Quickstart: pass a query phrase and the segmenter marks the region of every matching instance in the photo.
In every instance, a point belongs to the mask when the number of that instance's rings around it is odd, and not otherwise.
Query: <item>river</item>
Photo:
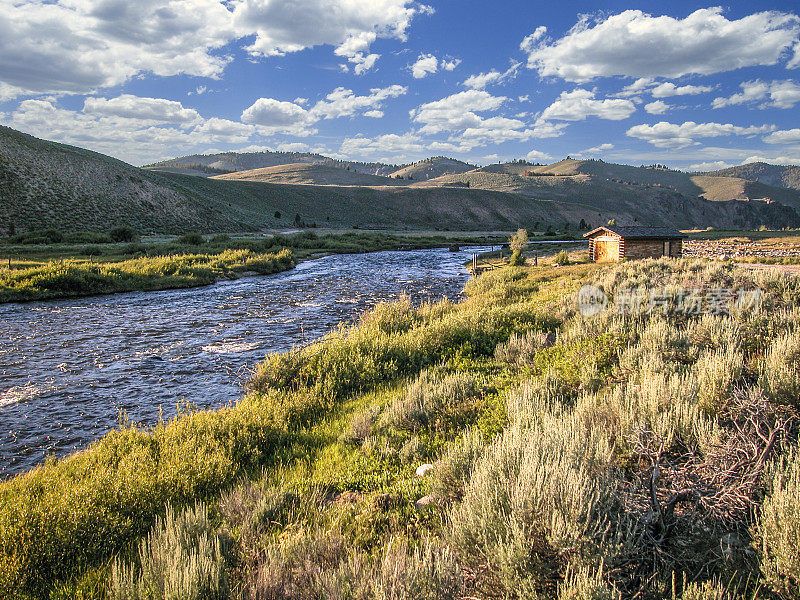
[[[166,418],[175,414],[177,403],[186,400],[201,408],[215,408],[236,401],[252,368],[269,352],[283,351],[322,336],[340,323],[351,321],[378,302],[395,299],[405,292],[415,301],[459,298],[468,275],[462,265],[475,253],[487,248],[468,248],[456,253],[443,249],[328,256],[299,264],[295,269],[274,275],[241,279],[198,288],[157,292],[137,292],[78,299],[0,305],[0,479],[25,471],[52,455],[61,456],[79,449],[116,426],[123,412],[133,421],[148,425],[156,423],[161,410]]]

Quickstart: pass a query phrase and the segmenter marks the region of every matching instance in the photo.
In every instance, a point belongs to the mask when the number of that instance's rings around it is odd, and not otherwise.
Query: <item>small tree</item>
[[[137,233],[132,229],[128,227],[119,227],[112,229],[109,233],[110,238],[115,242],[128,242],[128,243],[137,241],[138,237]]]
[[[275,219],[279,219],[281,218],[281,214],[280,211],[275,211],[274,216]]]
[[[582,231],[583,230],[589,229],[589,228],[585,220],[585,219],[582,218],[580,221],[579,227]]]
[[[513,266],[518,266],[524,264],[525,261],[523,252],[529,241],[527,229],[519,229],[509,240],[509,246],[512,252],[510,257],[509,264]]]

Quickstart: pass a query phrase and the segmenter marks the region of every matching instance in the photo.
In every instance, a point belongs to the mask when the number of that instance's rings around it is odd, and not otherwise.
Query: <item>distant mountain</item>
[[[418,181],[422,181],[442,176],[448,174],[456,174],[461,173],[475,169],[477,166],[454,159],[439,156],[426,159],[422,161],[405,166],[393,172],[390,176],[397,178]]]
[[[705,173],[705,175],[717,177],[732,177],[755,181],[768,185],[793,189],[800,190],[800,166],[785,166],[768,164],[763,162],[755,162],[720,170]]]
[[[462,170],[472,165],[443,159],[415,164],[417,177],[435,174],[437,169],[463,169],[459,172],[421,180],[395,179],[354,170],[352,164],[338,161],[277,165],[251,170],[238,169],[257,157],[232,153],[223,159],[178,163],[163,168],[181,169],[178,164],[193,165],[204,177],[137,168],[109,157],[72,146],[42,140],[0,126],[0,235],[4,235],[12,223],[17,231],[48,228],[103,231],[125,224],[141,232],[234,231],[293,228],[298,221],[314,226],[396,229],[507,230],[523,227],[535,230],[604,223],[612,218],[623,224],[670,225],[681,227],[753,228],[762,225],[777,227],[800,225],[800,215],[787,205],[796,205],[798,192],[748,181],[740,191],[748,195],[756,185],[764,201],[726,199],[724,195],[735,192],[729,179],[590,161],[561,161],[547,167],[514,163]],[[786,205],[771,198],[777,191],[785,195]],[[216,175],[216,171],[234,168],[236,172]],[[704,199],[700,194],[714,196],[718,201]]]
[[[324,164],[304,163],[291,163],[277,166],[240,171],[213,176],[213,179],[232,181],[242,181],[287,184],[314,185],[368,186],[402,185],[406,182],[393,178],[376,175],[365,174],[344,168]]]
[[[283,165],[304,163],[330,166],[345,169],[349,167],[351,171],[364,174],[386,176],[397,170],[400,166],[381,163],[366,163],[354,161],[342,161],[315,153],[281,152],[266,151],[262,152],[243,153],[231,152],[203,155],[191,155],[163,161],[144,166],[144,169],[210,177],[222,173],[243,171]]]

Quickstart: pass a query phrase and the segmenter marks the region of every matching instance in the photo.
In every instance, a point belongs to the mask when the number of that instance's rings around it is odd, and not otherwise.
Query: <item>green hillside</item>
[[[552,166],[530,168],[564,172],[563,176],[516,174],[497,167],[477,169],[402,186],[317,185],[236,181],[140,169],[101,154],[66,145],[44,141],[4,127],[0,131],[0,236],[10,230],[12,224],[17,232],[50,228],[65,230],[108,231],[111,227],[128,226],[140,232],[241,231],[316,225],[343,228],[486,230],[575,226],[582,220],[592,226],[613,218],[620,222],[688,227],[753,228],[763,225],[781,227],[800,224],[798,213],[778,201],[707,201],[694,193],[702,189],[677,172],[668,172],[683,188],[645,179],[649,170],[591,161],[563,161]],[[791,190],[763,186],[753,198],[769,198],[778,189],[787,205],[800,206]],[[614,169],[603,176],[597,169]]]

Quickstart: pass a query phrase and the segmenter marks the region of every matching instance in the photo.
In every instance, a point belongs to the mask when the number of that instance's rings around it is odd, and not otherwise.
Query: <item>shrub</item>
[[[555,255],[554,259],[554,263],[558,265],[564,266],[570,264],[569,256],[566,250],[561,250]]]
[[[725,351],[719,350],[702,354],[695,365],[699,387],[698,398],[700,406],[708,412],[715,413],[724,402],[732,390],[732,386],[741,376],[744,361],[741,353],[733,348],[729,348]]]
[[[480,431],[475,428],[466,432],[458,439],[452,445],[446,453],[436,464],[430,482],[430,492],[440,498],[448,500],[460,499],[463,495],[463,491],[471,476],[473,468],[485,448],[483,437]]]
[[[118,227],[113,229],[109,233],[109,237],[115,242],[126,242],[128,243],[137,241],[139,237],[137,233],[132,229],[128,227]]]
[[[518,365],[527,363],[533,356],[538,351],[551,345],[553,341],[553,335],[546,332],[532,330],[521,334],[512,334],[507,341],[498,345],[495,351],[495,357],[497,361]]]
[[[796,447],[793,453],[777,461],[768,476],[768,493],[762,504],[756,537],[761,558],[761,568],[768,586],[775,592],[785,598],[797,598],[800,594],[800,516],[800,453]]]
[[[210,244],[216,244],[220,245],[229,243],[231,241],[231,237],[226,234],[219,234],[213,236],[210,240]]]
[[[159,518],[149,534],[138,546],[138,562],[126,563],[120,559],[115,560],[112,570],[111,596],[113,600],[210,600],[226,598],[225,565],[221,542],[208,518],[206,505],[199,503],[181,513],[168,506],[164,519]]]
[[[797,406],[800,404],[800,333],[795,332],[781,335],[770,345],[760,365],[759,384],[767,396],[775,402]]]
[[[202,234],[196,232],[192,232],[181,235],[177,240],[179,244],[188,245],[195,245],[193,246],[204,244],[205,240]]]
[[[528,243],[528,232],[524,229],[519,229],[509,240],[509,246],[511,253],[509,264],[513,266],[523,265],[525,261],[523,253]]]
[[[414,430],[435,425],[442,426],[442,420],[449,408],[461,406],[469,399],[480,395],[481,390],[475,377],[467,373],[458,373],[445,375],[424,371],[408,388],[406,392],[386,409],[381,418],[381,426],[386,427],[395,427],[402,430]]]

